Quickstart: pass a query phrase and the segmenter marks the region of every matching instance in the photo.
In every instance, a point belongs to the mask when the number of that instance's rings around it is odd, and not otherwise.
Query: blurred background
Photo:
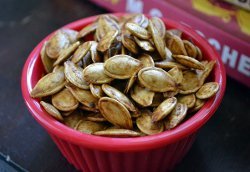
[[[68,23],[86,17],[111,12],[139,12],[161,17],[166,17],[180,22],[196,30],[208,40],[210,44],[214,46],[219,53],[226,67],[228,76],[227,83],[227,88],[223,102],[216,113],[200,132],[192,148],[175,171],[201,171],[205,172],[234,171],[246,172],[250,171],[250,107],[250,21],[250,0],[226,0],[230,2],[210,0],[99,0],[27,0],[20,1],[16,0],[0,0],[0,94],[0,171],[49,171],[72,172],[76,171],[61,154],[46,132],[36,122],[27,110],[21,95],[20,85],[21,71],[26,59],[31,51],[45,36]]]

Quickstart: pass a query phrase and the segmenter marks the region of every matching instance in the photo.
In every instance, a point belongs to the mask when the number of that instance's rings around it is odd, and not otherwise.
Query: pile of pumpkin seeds
[[[203,60],[202,51],[192,41],[182,39],[182,31],[174,29],[168,29],[160,18],[155,17],[149,18],[142,14],[130,14],[119,18],[112,15],[100,15],[95,21],[78,31],[65,28],[59,30],[43,45],[40,55],[46,73],[37,83],[31,92],[31,98],[41,98],[41,105],[47,113],[71,128],[89,134],[113,137],[132,137],[156,134],[174,128],[190,115],[199,110],[210,97],[214,96],[219,89],[219,84],[215,82],[205,82],[217,61]]]

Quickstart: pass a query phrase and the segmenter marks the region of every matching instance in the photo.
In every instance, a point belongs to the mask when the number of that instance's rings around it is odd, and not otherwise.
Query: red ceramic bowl
[[[199,46],[203,53],[205,59],[218,61],[212,73],[211,80],[218,82],[221,88],[216,95],[207,101],[203,108],[190,118],[175,128],[156,135],[134,138],[113,138],[94,136],[78,132],[70,128],[59,122],[47,114],[41,107],[38,99],[34,99],[30,97],[30,92],[34,86],[41,77],[44,71],[39,54],[43,43],[52,35],[48,36],[37,45],[28,58],[23,69],[21,85],[24,99],[28,109],[39,124],[45,128],[66,159],[78,169],[87,172],[94,172],[98,171],[107,172],[129,172],[138,171],[136,172],[146,171],[150,172],[157,171],[170,171],[180,161],[190,148],[195,138],[195,136],[199,128],[204,125],[215,112],[222,100],[224,94],[226,83],[225,71],[222,62],[217,53],[203,38],[190,28],[174,21],[167,19],[163,19],[167,28],[176,28],[184,32],[184,38],[192,40],[195,44]],[[96,16],[76,21],[65,26],[67,28],[78,30],[95,20]],[[114,14],[120,16],[124,14]]]

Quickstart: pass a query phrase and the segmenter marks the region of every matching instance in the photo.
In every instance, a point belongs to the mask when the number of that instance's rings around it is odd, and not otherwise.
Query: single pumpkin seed
[[[74,85],[80,88],[85,89],[89,89],[89,83],[88,83],[84,80],[83,73],[83,69],[77,66],[72,62],[70,61],[66,61],[64,64],[65,68],[64,72],[67,79]]]
[[[136,85],[135,85],[133,89],[132,89],[130,93],[131,93],[131,98],[136,102],[142,106],[147,106],[151,105],[154,97],[155,93],[151,91],[146,88],[142,87],[138,84]]]
[[[114,79],[110,77],[104,73],[104,63],[93,63],[86,67],[83,71],[84,80],[85,80],[90,83],[95,84],[100,84],[109,83]]]
[[[197,54],[197,50],[196,46],[189,41],[187,40],[183,40],[184,46],[188,56],[191,57],[196,58]]]
[[[207,100],[203,99],[196,98],[196,101],[194,107],[188,110],[188,113],[192,113],[197,111],[201,109],[205,103],[206,101]]]
[[[43,107],[47,113],[56,119],[60,121],[63,121],[63,118],[60,112],[52,105],[43,101],[40,102],[40,103]]]
[[[35,86],[30,93],[31,97],[35,98],[39,97],[43,97],[55,94],[56,93],[61,90],[64,86],[65,85],[64,72],[60,70],[57,71],[52,73],[50,73],[44,76],[37,82]]]
[[[79,108],[85,111],[91,112],[98,113],[99,111],[97,106],[92,107],[86,106],[82,104],[82,105],[79,106]]]
[[[86,26],[81,29],[77,36],[78,39],[83,38],[87,35],[88,35],[96,30],[97,26],[97,23],[95,22],[93,23],[92,23]]]
[[[183,77],[182,70],[181,70],[177,67],[175,67],[168,71],[168,72],[172,77],[174,81],[178,84],[182,83]]]
[[[133,128],[132,124],[132,120],[129,112],[123,104],[122,104],[118,101],[112,98],[104,97],[102,97],[99,101],[98,106],[101,113],[108,121],[114,125],[122,127],[126,129],[131,129]]]
[[[219,84],[216,82],[209,82],[207,83],[206,83],[202,86],[201,87],[196,93],[196,97],[200,99],[206,99],[211,97],[215,95],[219,89]]]
[[[181,64],[190,68],[198,69],[203,70],[205,69],[205,67],[202,63],[195,59],[191,57],[182,55],[173,55],[172,57]]]
[[[150,20],[158,32],[160,36],[160,37],[164,38],[165,36],[166,30],[164,22],[159,18],[157,17],[152,17]]]
[[[151,21],[149,21],[149,31],[151,32],[153,39],[154,44],[162,59],[166,59],[165,43],[163,39],[165,38],[160,36],[162,35],[160,35],[155,27]]]
[[[67,60],[74,52],[78,47],[80,44],[79,40],[78,42],[76,42],[65,49],[62,50],[59,56],[55,62],[54,62],[53,66],[55,66]]]
[[[137,73],[136,73],[132,76],[131,76],[127,82],[124,92],[124,93],[128,93],[131,88],[135,82],[137,78]]]
[[[199,89],[201,85],[200,86],[200,81],[199,77],[196,72],[189,70],[183,72],[183,78],[182,82],[179,87],[180,89],[180,94],[189,94],[194,93]]]
[[[113,137],[136,137],[140,136],[140,133],[137,132],[132,130],[124,129],[105,129],[107,130],[99,131],[95,132],[94,135],[102,136]]]
[[[143,66],[143,68],[148,67],[154,67],[154,62],[153,58],[149,55],[144,53],[145,54],[141,54],[137,59],[141,61]]]
[[[62,111],[68,111],[75,110],[78,106],[79,103],[78,102],[75,98],[67,88],[64,88],[63,90],[52,96],[52,102],[53,106],[54,106],[58,109]]]
[[[91,134],[92,134],[98,131],[105,129],[107,127],[104,124],[97,122],[81,120],[81,122],[79,122],[76,128],[76,130],[84,133]]]
[[[171,69],[175,67],[177,67],[182,70],[187,69],[187,67],[182,65],[182,64],[176,62],[168,61],[167,61],[163,60],[165,61],[155,62],[155,66],[163,69]]]
[[[90,41],[91,46],[90,49],[91,58],[94,63],[99,62],[103,61],[102,60],[101,56],[98,54],[97,49],[98,43],[95,41]]]
[[[78,38],[77,39],[78,31],[73,30],[68,28],[64,28],[60,30],[62,31],[62,33],[66,35],[68,38],[70,42],[71,43],[72,43],[76,42]]]
[[[97,98],[100,98],[104,96],[104,93],[101,87],[102,86],[91,84],[90,85],[90,90],[93,96]]]
[[[167,47],[169,48],[172,53],[172,54],[177,55],[187,55],[187,53],[183,42],[180,37],[174,35],[170,38],[172,39],[169,39],[167,43]]]
[[[147,88],[153,91],[160,92],[172,91],[176,89],[176,84],[173,80],[172,78],[167,72],[160,68],[152,67],[148,67],[140,70],[138,74],[138,78],[141,84]]]
[[[164,129],[163,123],[161,122],[152,122],[152,116],[150,111],[143,111],[141,116],[136,119],[136,124],[139,129],[139,130],[148,135],[151,135],[161,133]]]
[[[102,113],[90,113],[92,114],[88,114],[88,117],[87,115],[86,120],[92,121],[95,122],[103,122],[108,121],[100,114]]]
[[[115,99],[124,105],[128,110],[132,111],[136,111],[136,109],[132,102],[131,102],[129,98],[121,92],[115,88],[107,84],[103,84],[102,87],[102,89],[106,95],[107,94],[110,97]]]
[[[50,73],[53,69],[53,66],[54,60],[48,57],[46,53],[46,48],[47,42],[44,42],[44,43],[41,50],[40,55],[44,68],[46,72],[46,73]]]
[[[109,49],[116,38],[118,34],[118,31],[116,30],[112,30],[110,31],[102,38],[98,44],[97,49],[98,51],[103,52],[107,51]]]
[[[153,52],[155,49],[151,43],[149,41],[145,40],[141,40],[136,37],[134,37],[134,39],[138,46],[142,49],[146,51]],[[125,43],[128,44],[130,43]]]
[[[124,34],[126,35],[122,35],[122,43],[124,47],[125,47],[130,51],[135,54],[137,54],[139,52],[139,48],[134,39],[131,35]],[[120,53],[123,54],[127,54],[125,53]]]
[[[49,57],[53,59],[57,59],[59,56],[62,50],[66,48],[70,45],[70,41],[66,35],[60,30],[58,30],[48,41],[46,48],[46,53]]]
[[[154,111],[152,115],[152,121],[155,122],[159,121],[166,117],[166,116],[170,114],[175,107],[177,103],[177,99],[174,97],[170,98],[169,98],[162,102]]]
[[[91,45],[90,42],[86,42],[84,43],[78,47],[78,48],[74,53],[71,60],[73,63],[77,63],[87,54],[90,49]]]
[[[98,98],[94,97],[90,91],[88,90],[81,89],[73,85],[68,84],[67,86],[66,84],[66,87],[79,102],[86,106],[90,107],[94,107],[98,102]]]
[[[139,71],[142,66],[142,63],[138,60],[133,58],[133,57],[126,55],[115,55],[107,60],[104,64],[104,72],[109,76],[116,79],[125,79],[129,78],[134,75],[137,71]]]
[[[140,26],[134,23],[126,23],[126,30],[127,28],[129,32],[135,36],[142,39],[149,39],[150,37],[150,36],[147,30]]]
[[[173,128],[177,126],[185,117],[187,113],[187,105],[179,103],[178,102],[175,108],[172,112],[172,113],[167,116],[165,122],[164,120],[165,129],[168,130]]]
[[[189,109],[193,107],[195,105],[196,99],[195,95],[193,94],[189,94],[187,95],[181,95],[177,97],[178,101],[178,103],[185,104],[186,104]]]

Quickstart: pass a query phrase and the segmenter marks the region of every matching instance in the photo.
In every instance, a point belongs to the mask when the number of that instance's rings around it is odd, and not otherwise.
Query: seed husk
[[[147,30],[140,26],[134,23],[126,23],[126,30],[127,28],[129,32],[135,36],[142,39],[149,39],[150,37],[150,36]]]
[[[43,46],[40,53],[41,58],[44,68],[46,72],[46,73],[50,73],[53,69],[53,66],[54,60],[48,57],[46,53],[46,48],[47,42],[44,42]]]
[[[63,88],[65,84],[64,73],[63,71],[55,71],[57,72],[50,73],[41,78],[36,84],[34,88],[32,90],[30,94],[33,98],[43,97],[55,94]]]
[[[164,129],[163,123],[161,122],[152,122],[152,116],[151,112],[147,111],[143,111],[141,116],[136,119],[136,124],[140,131],[148,135],[152,135],[154,134],[161,133]]]
[[[103,122],[108,121],[100,114],[102,113],[91,113],[93,114],[88,114],[88,117],[87,115],[86,120],[92,121],[95,122]]]
[[[181,64],[190,68],[198,69],[203,70],[205,69],[205,67],[202,63],[195,59],[191,57],[182,55],[173,55],[172,57]]]
[[[188,94],[195,93],[200,87],[201,86],[200,83],[199,77],[196,72],[189,70],[183,72],[183,80],[179,87],[180,91],[178,91],[182,94]]]
[[[131,35],[125,34],[126,35],[122,35],[122,43],[124,47],[125,47],[130,51],[135,54],[137,54],[139,52],[139,48],[135,41],[135,40]],[[123,52],[122,54],[124,54]]]
[[[185,117],[187,113],[187,105],[179,103],[178,102],[175,108],[170,115],[167,116],[164,122],[165,128],[167,130],[171,129],[177,126]]]
[[[172,91],[176,89],[176,84],[173,80],[172,78],[167,72],[160,68],[152,67],[148,67],[140,70],[138,74],[138,78],[141,84],[147,88],[153,91],[157,92],[161,92]]]
[[[189,109],[194,107],[196,100],[196,98],[194,94],[190,94],[186,95],[181,95],[177,97],[178,101],[178,103],[185,104],[186,104]]]
[[[94,135],[104,136],[109,137],[137,137],[141,135],[141,134],[135,131],[126,129],[105,129],[107,130],[99,131],[95,132]]]
[[[182,70],[187,69],[187,67],[186,67],[181,64],[175,62],[169,61],[162,61],[158,62],[155,62],[155,66],[163,69],[171,69],[175,67],[177,67]]]
[[[135,82],[137,78],[137,73],[136,73],[132,76],[131,77],[127,82],[124,92],[124,93],[128,93],[131,88]]]
[[[160,36],[160,37],[164,38],[165,36],[166,30],[164,22],[159,18],[157,17],[152,17],[150,20],[154,26],[157,30]]]
[[[76,127],[76,130],[84,133],[91,134],[92,134],[98,131],[105,129],[107,127],[103,124],[98,122],[89,121],[85,120],[81,120]]]
[[[83,71],[84,80],[85,80],[89,83],[96,84],[100,84],[109,83],[114,79],[110,77],[104,73],[104,63],[95,63],[88,65]]]
[[[53,59],[57,59],[59,56],[62,50],[66,48],[70,45],[70,41],[67,36],[68,35],[64,34],[61,30],[59,30],[48,40],[46,48],[46,53],[49,57]]]
[[[62,50],[59,56],[55,62],[54,62],[53,66],[59,65],[61,63],[67,60],[74,52],[78,47],[80,44],[79,40],[78,42],[76,42],[68,47],[68,48]]]
[[[196,97],[200,99],[207,99],[215,95],[219,89],[219,84],[216,82],[210,82],[206,83],[202,86],[201,87],[196,93]]]
[[[172,39],[169,39],[167,43],[167,47],[169,48],[173,55],[187,55],[187,53],[183,42],[180,37],[174,35],[170,38]]]
[[[183,77],[182,71],[177,67],[175,67],[168,71],[168,72],[172,77],[174,81],[178,84],[182,83]]]
[[[202,99],[196,98],[196,101],[194,107],[188,110],[188,113],[192,113],[197,111],[201,109],[205,103],[206,102],[205,99]]]
[[[95,23],[92,23],[86,26],[81,30],[80,31],[77,36],[78,39],[83,38],[87,35],[88,35],[96,30],[97,26],[97,23],[93,22]]]
[[[140,48],[146,51],[152,52],[156,49],[154,47],[149,41],[145,40],[141,40],[136,37],[134,37],[134,40]],[[138,51],[137,49],[136,54]],[[125,43],[128,44],[130,43]]]
[[[134,75],[137,71],[139,71],[142,66],[142,63],[138,60],[130,56],[126,55],[116,55],[112,57],[105,61],[104,66],[104,72],[109,76],[116,79],[125,79],[129,78]]]
[[[112,30],[110,31],[102,38],[98,44],[97,49],[98,51],[103,52],[107,51],[109,49],[116,38],[118,34],[118,31],[116,30]]]
[[[114,125],[119,126],[126,129],[131,129],[133,128],[132,124],[132,120],[129,112],[123,104],[122,104],[118,101],[112,98],[104,97],[102,97],[99,101],[98,106],[101,113],[108,121]]]
[[[100,98],[104,96],[104,93],[100,85],[98,85],[90,84],[90,90],[93,96],[97,98]]]
[[[98,43],[95,41],[90,41],[91,47],[90,48],[90,52],[91,58],[94,63],[99,62],[103,61],[102,60],[100,56],[97,51],[97,49]]]
[[[66,87],[79,102],[86,106],[90,107],[94,107],[98,102],[98,98],[94,97],[92,93],[88,90],[81,89],[73,85],[68,84],[67,86],[66,84]]]
[[[170,98],[169,98],[162,102],[154,111],[152,115],[152,121],[155,122],[162,120],[164,118],[171,113],[171,112],[175,107],[177,103],[177,99],[174,97]]]
[[[88,83],[84,80],[83,73],[83,69],[77,66],[72,62],[71,61],[67,61],[64,63],[65,69],[65,75],[68,80],[74,85],[80,88],[85,89],[89,89],[89,83]]]
[[[67,88],[64,88],[63,90],[52,96],[52,102],[53,106],[62,111],[70,111],[75,110],[78,106],[79,103],[78,102],[75,98]]]
[[[141,54],[137,59],[141,61],[143,66],[143,68],[148,67],[154,67],[154,62],[153,58],[149,55],[144,53],[145,54]]]
[[[64,33],[62,34],[65,34],[67,36],[71,44],[77,41],[77,39],[78,31],[73,30],[68,28],[64,28],[60,30]]]
[[[183,40],[184,46],[188,56],[194,58],[196,58],[197,54],[197,50],[196,46],[189,41],[187,40]]]
[[[60,121],[63,121],[63,118],[60,112],[52,105],[43,101],[40,102],[40,103],[43,107],[47,113],[56,119]]]
[[[86,42],[84,43],[78,47],[78,48],[74,53],[71,60],[73,63],[77,63],[81,60],[82,60],[83,57],[87,54],[90,49],[91,45],[90,42]]]
[[[154,97],[155,93],[151,91],[146,88],[142,87],[141,86],[137,84],[138,85],[135,85],[133,89],[132,89],[130,93],[131,93],[131,98],[136,102],[142,106],[147,106],[151,105]]]
[[[151,21],[149,21],[149,29],[152,35],[153,40],[154,44],[162,59],[166,59],[165,43],[163,39],[165,37],[161,37],[161,35],[160,35],[155,27]]]
[[[136,111],[136,109],[134,105],[126,95],[125,95],[117,89],[107,84],[103,84],[102,87],[102,89],[106,95],[107,94],[110,97],[115,99],[124,105],[128,110],[132,111]]]

